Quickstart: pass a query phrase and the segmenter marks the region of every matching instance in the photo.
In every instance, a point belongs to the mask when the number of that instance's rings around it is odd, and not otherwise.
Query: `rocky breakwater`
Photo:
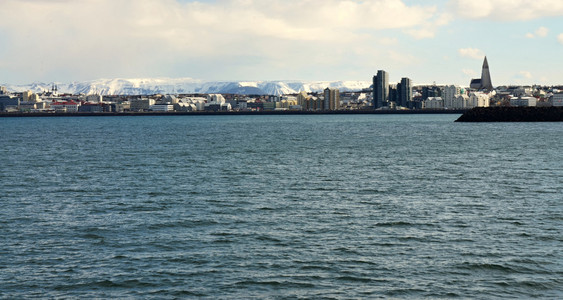
[[[563,121],[563,107],[476,107],[466,112],[455,121],[457,122],[558,122]]]

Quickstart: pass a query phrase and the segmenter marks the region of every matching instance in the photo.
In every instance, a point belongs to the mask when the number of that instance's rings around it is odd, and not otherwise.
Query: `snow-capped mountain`
[[[367,81],[206,81],[189,78],[147,78],[143,79],[102,79],[82,82],[62,83],[56,83],[59,93],[113,95],[150,95],[155,94],[220,93],[229,93],[251,95],[281,95],[297,93],[301,91],[312,92],[320,92],[328,87],[337,88],[341,91],[357,91],[369,87],[371,83]],[[4,85],[9,91],[18,92],[29,90],[36,93],[51,90],[53,83],[36,83],[21,85]]]

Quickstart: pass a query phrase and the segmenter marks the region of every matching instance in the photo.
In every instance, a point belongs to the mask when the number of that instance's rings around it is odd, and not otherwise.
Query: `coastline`
[[[563,122],[563,107],[477,107],[463,113],[455,122]]]
[[[210,111],[194,112],[112,112],[103,112],[93,113],[87,112],[65,113],[38,113],[20,112],[8,113],[4,112],[0,113],[0,117],[77,117],[100,116],[186,116],[205,116],[216,115],[220,116],[241,115],[320,115],[363,114],[413,114],[464,114],[467,110],[425,110],[346,110],[324,111],[237,111],[222,111],[214,112]]]

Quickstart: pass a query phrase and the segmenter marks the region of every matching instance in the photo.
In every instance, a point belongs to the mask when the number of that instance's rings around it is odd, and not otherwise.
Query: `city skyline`
[[[389,82],[399,82],[402,77],[408,77],[416,84],[453,84],[468,86],[471,79],[480,76],[483,57],[487,56],[494,85],[525,84],[557,85],[563,83],[563,62],[557,59],[563,50],[563,2],[545,0],[508,2],[497,0],[487,0],[476,3],[464,0],[434,0],[421,3],[411,0],[361,1],[273,1],[231,0],[209,1],[171,0],[155,1],[109,0],[87,1],[6,0],[0,13],[0,38],[4,42],[0,54],[0,84],[24,84],[32,82],[66,82],[92,80],[103,78],[177,78],[188,77],[206,80],[369,80],[379,69],[389,72]]]

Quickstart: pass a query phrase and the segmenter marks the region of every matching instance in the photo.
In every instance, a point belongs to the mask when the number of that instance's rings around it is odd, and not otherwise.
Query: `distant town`
[[[31,91],[17,92],[9,92],[6,87],[0,87],[0,112],[5,114],[40,113],[100,113],[157,112],[161,113],[176,112],[254,112],[281,111],[319,112],[342,111],[379,111],[466,110],[476,107],[491,107],[495,106],[516,107],[538,107],[563,106],[563,86],[501,86],[493,87],[486,56],[483,63],[481,78],[471,80],[469,86],[464,88],[456,85],[414,85],[410,78],[404,77],[397,83],[389,83],[389,73],[380,69],[373,78],[373,84],[370,88],[354,91],[341,91],[337,88],[326,87],[323,92],[302,92],[282,95],[244,95],[233,93],[217,94],[202,94],[198,93],[186,94],[125,95],[73,94],[59,93],[57,85],[53,83],[50,90],[37,93]]]

